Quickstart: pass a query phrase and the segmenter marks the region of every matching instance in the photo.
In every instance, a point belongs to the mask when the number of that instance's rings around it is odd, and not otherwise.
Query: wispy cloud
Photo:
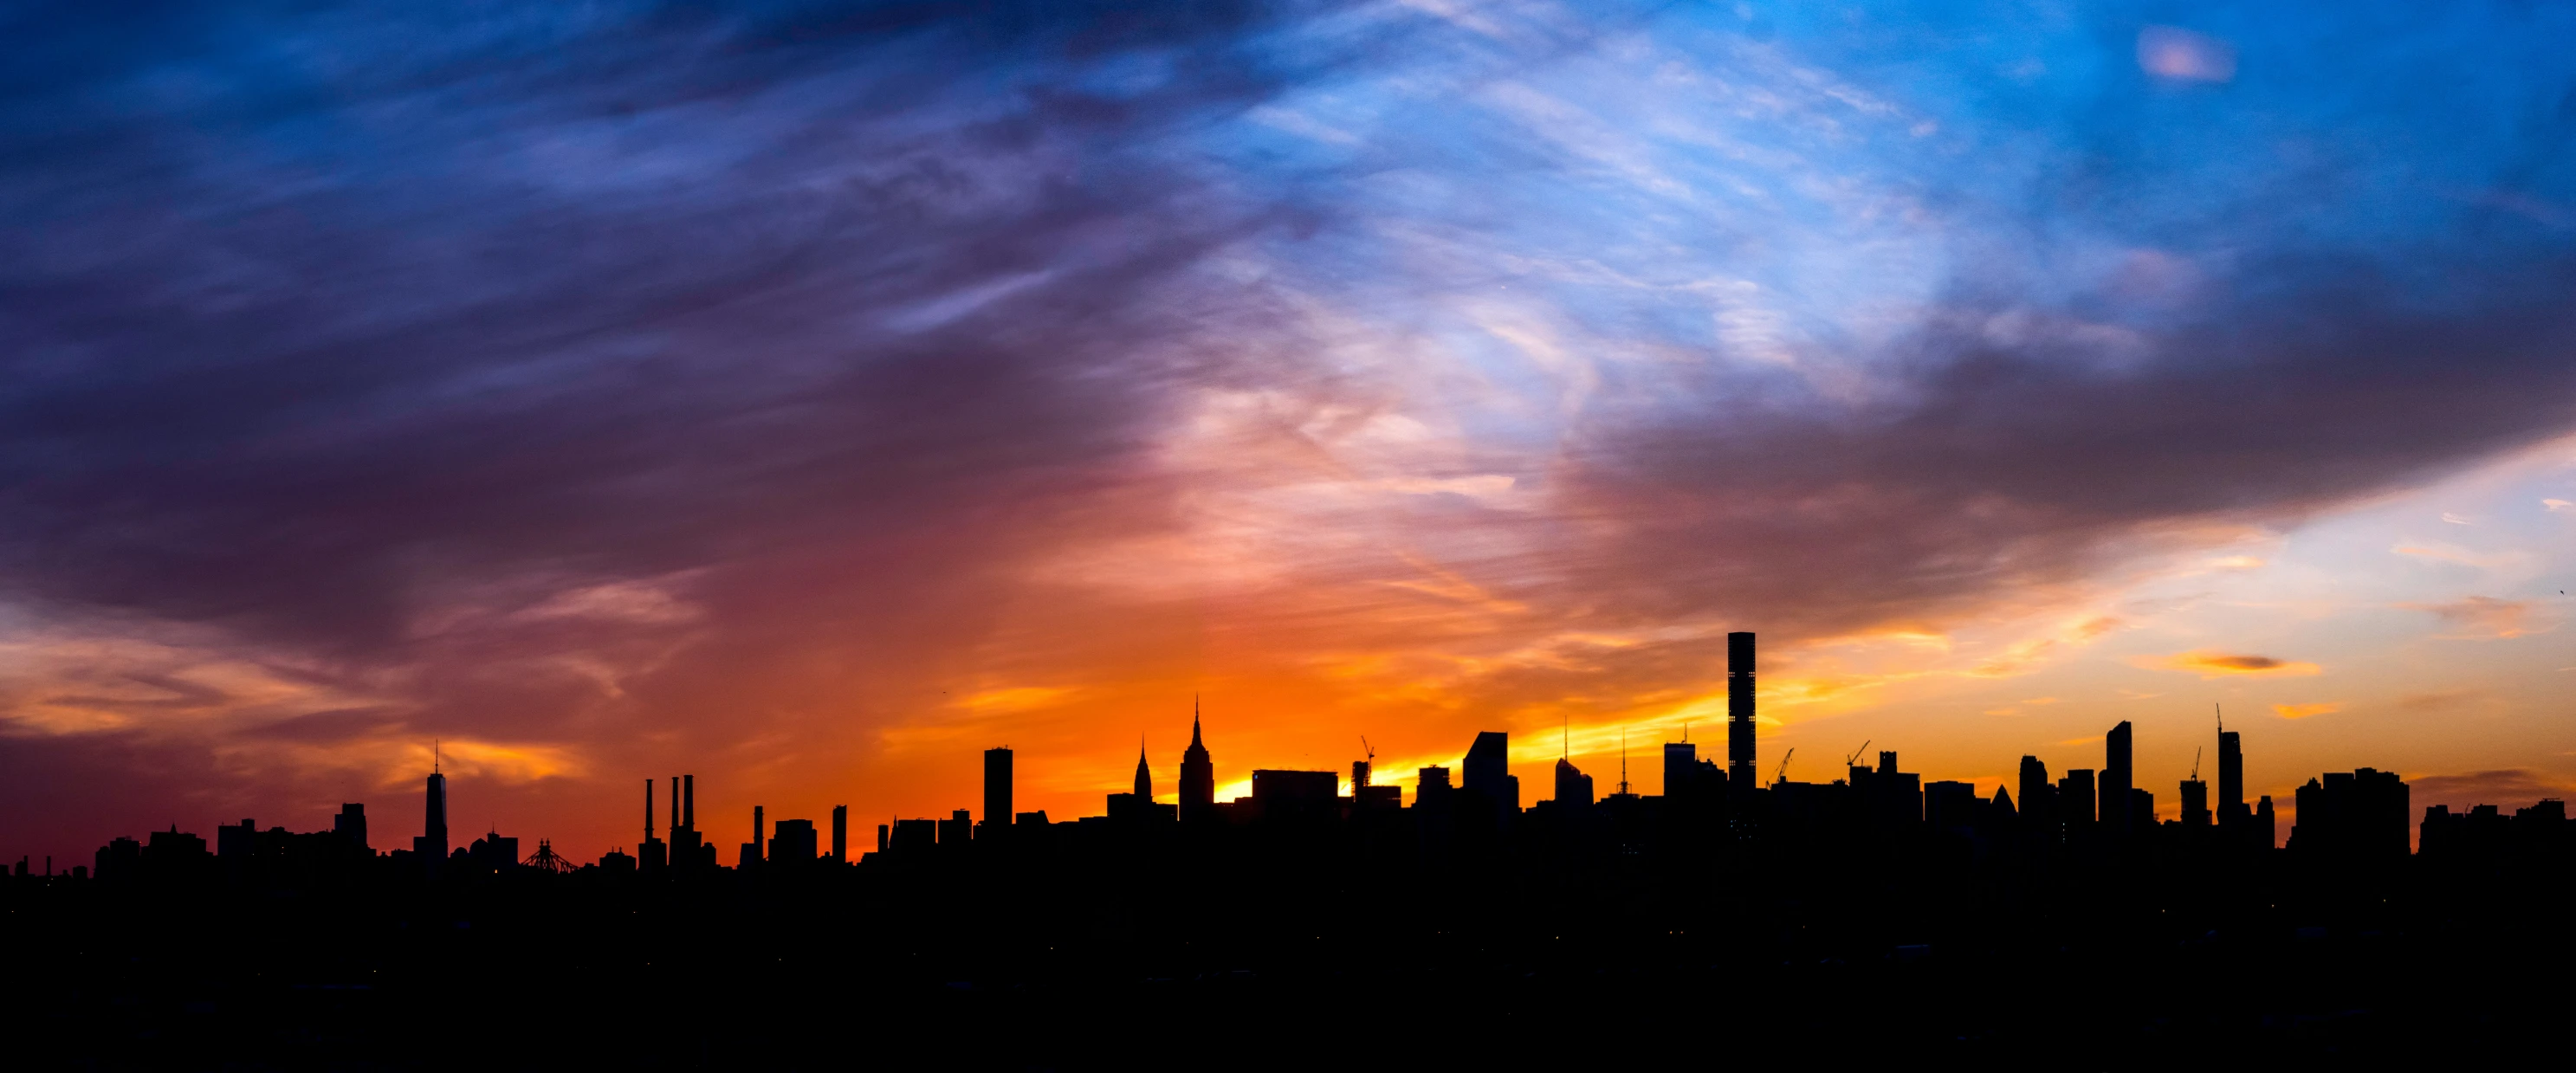
[[[2194,650],[2166,656],[2140,656],[2131,661],[2136,665],[2153,669],[2174,670],[2198,674],[2205,679],[2242,676],[2253,677],[2278,677],[2311,676],[2321,673],[2321,668],[2314,663],[2282,659],[2263,655],[2234,653],[2212,650]]]
[[[2340,702],[2321,702],[2301,704],[2274,704],[2270,706],[2272,712],[2280,718],[2293,720],[2342,711],[2344,705]]]
[[[2205,34],[2170,26],[2151,26],[2139,31],[2136,47],[2138,64],[2146,72],[2164,78],[2183,81],[2226,82],[2235,78],[2237,62],[2235,49],[2223,41]]]
[[[2556,623],[2544,621],[2543,612],[2530,602],[2471,595],[2458,601],[2436,604],[2407,603],[2398,606],[2429,613],[2442,622],[2449,632],[2444,636],[2467,639],[2507,639],[2552,629]]]

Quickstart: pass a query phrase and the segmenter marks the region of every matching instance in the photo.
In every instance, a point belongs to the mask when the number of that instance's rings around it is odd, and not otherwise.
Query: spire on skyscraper
[[[1214,805],[1214,786],[1212,760],[1202,740],[1199,699],[1194,694],[1192,738],[1180,764],[1178,812],[1182,820],[1212,813]]]

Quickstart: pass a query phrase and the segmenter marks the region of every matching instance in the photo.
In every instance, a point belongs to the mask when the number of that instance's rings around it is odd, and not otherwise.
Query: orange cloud
[[[2428,612],[2443,621],[2453,631],[2445,636],[2457,639],[2506,639],[2544,631],[2555,625],[2536,622],[2533,615],[2534,607],[2530,603],[2482,596],[2471,596],[2458,601],[2441,604],[2399,604],[2404,608]]]
[[[2165,657],[2139,657],[2131,661],[2136,665],[2152,669],[2173,670],[2199,674],[2205,679],[2229,676],[2311,676],[2321,673],[2321,668],[2314,663],[2284,660],[2269,656],[2226,653],[2207,650],[2194,650]]]
[[[2343,706],[2341,702],[2323,702],[2306,704],[2273,704],[2270,709],[2278,716],[2285,719],[2299,719],[2317,715],[2330,714],[2341,710]]]

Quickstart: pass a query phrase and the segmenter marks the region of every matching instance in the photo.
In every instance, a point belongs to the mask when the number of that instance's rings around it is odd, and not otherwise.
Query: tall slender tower
[[[2132,724],[2124,719],[2108,732],[2105,739],[2105,764],[2098,778],[2098,823],[2105,834],[2114,839],[2125,837],[2130,831],[2132,808],[2130,799],[2133,786],[2132,770]]]
[[[999,836],[1014,821],[1013,772],[1014,753],[1007,747],[997,747],[984,751],[984,817],[987,835]]]
[[[1728,661],[1728,776],[1730,785],[1740,791],[1755,787],[1756,734],[1755,729],[1755,634],[1751,632],[1734,632],[1727,635]]]
[[[1194,698],[1192,739],[1184,754],[1180,771],[1178,810],[1181,818],[1185,820],[1212,813],[1214,788],[1212,763],[1209,752],[1203,744],[1198,704]]]
[[[449,853],[449,841],[446,817],[446,786],[437,749],[434,744],[433,759],[433,772],[426,780],[426,790],[424,834],[415,841],[414,851],[423,861],[428,873],[434,875]]]
[[[831,857],[835,864],[844,864],[848,862],[847,846],[848,824],[848,805],[835,805],[832,812]]]
[[[1133,793],[1140,807],[1153,801],[1152,781],[1143,744],[1140,741],[1140,753],[1134,776]]]
[[[2241,743],[2238,733],[2224,731],[2222,712],[2218,726],[2219,764],[2219,820],[2222,825],[2231,825],[2250,819],[2244,798]]]

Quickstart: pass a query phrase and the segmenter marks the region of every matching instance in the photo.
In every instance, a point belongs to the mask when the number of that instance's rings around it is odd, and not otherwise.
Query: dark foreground
[[[1468,854],[1381,870],[1366,845],[1338,836],[1187,844],[1186,831],[1142,852],[1111,847],[1076,858],[1000,853],[915,865],[683,876],[499,874],[436,882],[151,887],[15,880],[6,886],[7,1052],[40,1068],[321,1069],[538,1068],[1231,1068],[1723,1065],[1753,1060],[1831,1067],[1980,1063],[2056,1068],[2493,1066],[2526,1054],[2563,1055],[2569,939],[2563,869],[2535,864],[2431,870],[2419,857],[2383,867],[2308,865],[2280,853],[2189,863],[2108,856],[2016,865],[1922,844],[1877,854],[1782,854],[1745,846],[1685,855]]]

